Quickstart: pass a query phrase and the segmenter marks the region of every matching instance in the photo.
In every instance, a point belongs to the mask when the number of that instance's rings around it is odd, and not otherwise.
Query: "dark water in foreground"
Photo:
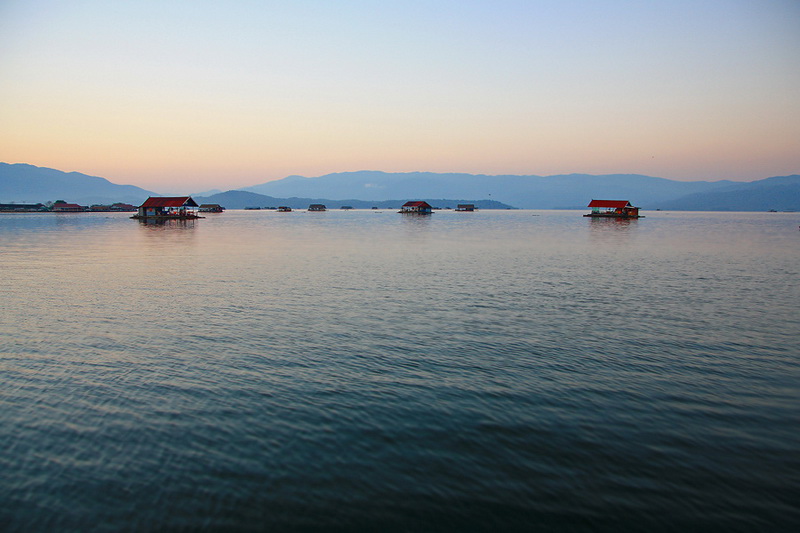
[[[426,219],[372,211],[313,213],[229,212],[186,224],[144,225],[121,214],[1,215],[0,225],[0,529],[13,531],[160,530],[357,530],[416,531],[605,530],[790,530],[800,522],[800,215],[777,213],[647,213],[646,219],[626,222],[583,219],[578,212],[532,211],[459,213],[439,212]]]

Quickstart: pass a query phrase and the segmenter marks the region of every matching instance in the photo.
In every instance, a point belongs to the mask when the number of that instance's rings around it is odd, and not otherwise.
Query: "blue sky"
[[[148,188],[235,188],[297,174],[311,176],[354,170],[465,172],[490,174],[639,173],[683,180],[751,179],[800,172],[800,1],[779,1],[437,1],[375,2],[357,1],[215,2],[133,1],[6,1],[0,8],[0,160],[74,170]]]

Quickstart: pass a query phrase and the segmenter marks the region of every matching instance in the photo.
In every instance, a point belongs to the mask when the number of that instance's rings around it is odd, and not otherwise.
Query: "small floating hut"
[[[202,204],[198,207],[200,212],[215,213],[221,213],[226,209],[219,204]]]
[[[639,214],[639,207],[635,207],[627,200],[593,200],[589,203],[588,207],[592,209],[591,213],[583,215],[585,217],[608,218],[621,218],[625,219],[642,218]]]
[[[149,197],[138,209],[138,213],[130,218],[135,219],[154,219],[158,220],[187,219],[205,218],[197,215],[198,204],[189,196],[181,197]]]
[[[325,205],[323,204],[310,204],[308,210],[309,211],[316,211],[318,212],[327,210]]]
[[[404,204],[399,212],[403,214],[432,214],[432,206],[424,201],[409,201]]]
[[[476,209],[474,204],[458,204],[456,209],[455,210],[455,211],[462,212],[474,212]]]

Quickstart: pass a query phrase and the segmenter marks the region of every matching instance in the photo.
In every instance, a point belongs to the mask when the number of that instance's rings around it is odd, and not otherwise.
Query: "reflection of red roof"
[[[427,202],[423,201],[409,201],[402,206],[405,207],[425,207],[429,208],[431,207]]]
[[[186,196],[184,197],[149,197],[140,207],[144,208],[153,207],[171,207],[175,208],[182,207],[197,207],[198,205],[191,197]]]
[[[633,207],[628,200],[595,200],[593,199],[588,206],[588,207],[592,208],[596,207],[601,208],[618,208]]]

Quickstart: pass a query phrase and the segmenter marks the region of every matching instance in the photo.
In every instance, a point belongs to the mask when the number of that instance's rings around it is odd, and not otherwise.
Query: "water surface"
[[[323,212],[230,211],[195,221],[151,225],[129,220],[126,213],[0,215],[0,526],[7,530],[519,530],[676,529],[787,530],[798,523],[800,348],[800,214],[648,212],[640,221],[590,220],[573,211],[440,211],[429,217],[402,216],[391,210]]]

